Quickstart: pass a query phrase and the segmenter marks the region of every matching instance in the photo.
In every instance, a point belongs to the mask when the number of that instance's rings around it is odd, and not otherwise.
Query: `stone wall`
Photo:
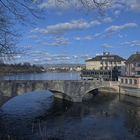
[[[0,81],[0,88],[1,94],[4,94],[4,96],[12,97],[23,94],[31,91],[42,90],[49,90],[53,92],[55,97],[68,100],[75,102],[81,102],[83,97],[89,92],[95,89],[102,87],[115,88],[113,89],[117,90],[118,84],[115,82],[108,82],[98,81],[76,80],[38,80],[33,80],[35,81],[30,80],[28,81],[22,80],[20,81]]]
[[[126,95],[136,97],[140,97],[140,88],[136,88],[126,87],[120,87],[120,93]]]

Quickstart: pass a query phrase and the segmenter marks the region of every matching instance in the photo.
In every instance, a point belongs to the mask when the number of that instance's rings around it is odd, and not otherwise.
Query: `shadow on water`
[[[33,92],[19,96],[17,96],[11,99],[6,102],[5,101],[7,100],[3,100],[3,103],[1,102],[2,105],[0,109],[0,140],[27,140],[25,139],[33,140],[31,139],[43,140],[44,136],[47,140],[58,140],[60,139],[56,137],[45,137],[44,135],[45,134],[44,129],[42,130],[41,128],[42,124],[45,125],[48,120],[55,118],[62,115],[62,114],[70,108],[71,104],[71,103],[64,100],[57,99],[53,97],[51,92],[47,91],[48,92],[41,91],[43,92]],[[43,136],[42,137],[42,133],[43,131]]]
[[[131,104],[126,103],[121,100],[120,103],[118,96],[113,94],[105,93],[97,93],[92,91],[90,94],[93,98],[85,97],[89,100],[83,100],[83,103],[71,103],[64,100],[57,99],[47,95],[44,92],[43,94],[35,93],[29,96],[21,96],[15,100],[13,100],[14,102],[9,101],[8,105],[3,105],[1,109],[2,112],[3,106],[10,109],[10,114],[6,115],[5,113],[1,112],[0,115],[0,140],[140,140],[140,106],[134,106]],[[18,114],[14,118],[11,114],[11,112],[15,111],[14,106],[18,106],[16,110]],[[24,118],[20,113],[25,115]],[[131,96],[128,100],[131,101]],[[22,110],[22,113],[17,111]],[[126,98],[120,98],[125,100]],[[21,97],[23,99],[18,99]],[[7,112],[9,109],[6,109]]]
[[[83,102],[89,104],[93,104],[94,102],[95,105],[107,103],[115,99],[116,99],[117,95],[116,93],[101,92],[97,89],[93,90],[86,94],[83,98]]]

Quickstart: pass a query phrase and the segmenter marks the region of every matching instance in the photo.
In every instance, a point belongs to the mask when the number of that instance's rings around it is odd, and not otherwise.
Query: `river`
[[[53,72],[45,72],[43,73],[26,73],[12,74],[1,76],[0,75],[0,80],[80,80],[80,72],[59,72],[61,73]]]
[[[104,96],[104,94],[100,93],[96,95],[90,100],[85,101],[81,103],[73,103],[54,98],[53,94],[49,91],[34,91],[36,92],[31,92],[5,100],[1,100],[0,115],[0,140],[140,140],[140,99],[132,97],[125,96],[121,96],[120,98],[116,95],[112,95]]]

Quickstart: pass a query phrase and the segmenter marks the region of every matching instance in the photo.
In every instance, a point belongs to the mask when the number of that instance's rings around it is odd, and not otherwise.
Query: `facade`
[[[99,55],[91,59],[86,60],[86,70],[111,70],[115,69],[119,71],[121,74],[122,75],[126,74],[125,73],[125,61],[127,61],[123,58],[117,55],[110,54],[109,52],[104,52],[103,55]]]
[[[140,75],[140,52],[136,52],[136,54],[131,55],[126,62],[126,76],[134,76],[139,77]]]
[[[123,87],[136,88],[140,88],[140,77],[136,77],[132,76],[134,77],[128,76],[121,76],[123,77],[119,77],[120,86]]]
[[[96,79],[97,80],[112,81],[117,81],[118,79],[119,72],[116,70],[85,70],[81,71],[81,78],[85,80],[91,80]]]
[[[86,70],[82,71],[81,74],[82,79],[94,79],[101,80],[112,81],[116,81],[118,80],[118,76],[126,74],[125,73],[125,59],[117,55],[110,54],[109,52],[104,52],[103,55],[99,55],[91,59],[86,60]]]
[[[132,55],[127,59],[126,64],[126,71],[125,76],[123,76],[119,77],[120,86],[123,87],[136,88],[140,88],[140,52],[136,52],[136,53]]]

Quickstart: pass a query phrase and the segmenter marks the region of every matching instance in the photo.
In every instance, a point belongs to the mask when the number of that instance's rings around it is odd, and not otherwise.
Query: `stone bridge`
[[[118,92],[118,84],[117,82],[101,81],[96,81],[78,80],[27,80],[29,81],[21,80],[14,80],[16,81],[11,80],[11,81],[6,80],[4,81],[0,81],[0,94],[4,96],[13,97],[27,92],[39,90],[48,90],[52,92],[53,92],[55,97],[68,100],[74,102],[81,102],[84,96],[91,91],[95,89],[102,88],[102,87],[114,89]]]

